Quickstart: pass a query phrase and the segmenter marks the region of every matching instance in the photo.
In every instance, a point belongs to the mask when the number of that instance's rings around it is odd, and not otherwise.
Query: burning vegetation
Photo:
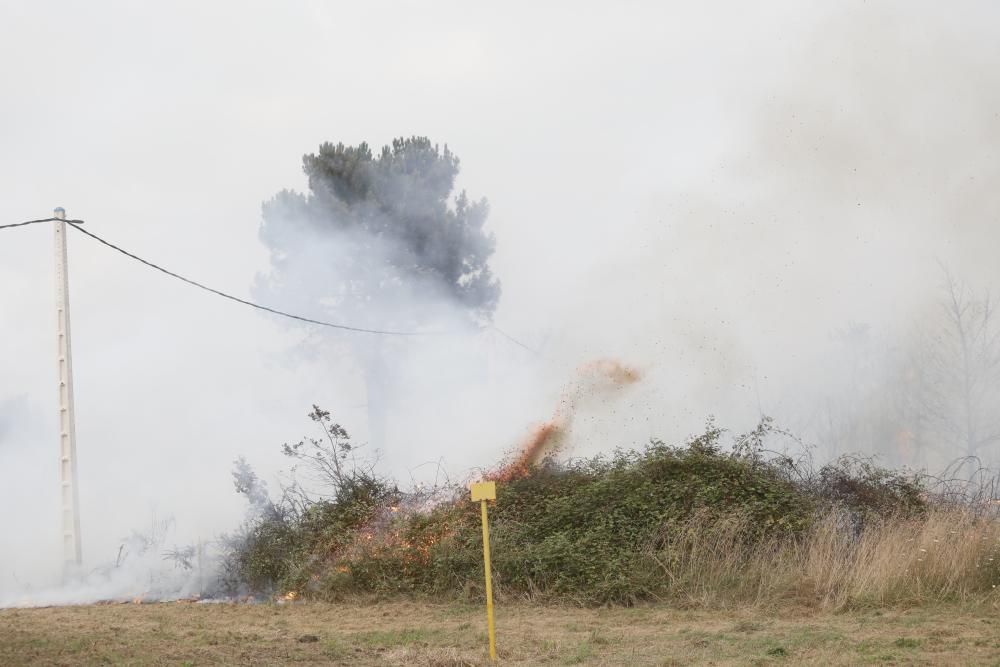
[[[557,453],[566,443],[575,413],[581,400],[592,396],[614,394],[642,378],[638,370],[616,360],[606,359],[591,362],[582,366],[577,370],[575,379],[569,384],[560,397],[556,410],[550,419],[533,427],[526,438],[515,450],[514,457],[497,470],[486,475],[485,478],[501,482],[507,482],[525,476],[547,456]]]
[[[1000,537],[981,503],[960,502],[932,488],[924,479],[879,468],[866,461],[840,461],[815,470],[784,457],[767,458],[770,440],[787,436],[765,419],[756,429],[724,443],[725,431],[710,422],[704,433],[677,447],[655,442],[638,451],[561,463],[550,455],[569,445],[574,414],[587,397],[611,397],[641,378],[638,370],[610,360],[582,366],[564,391],[551,419],[533,428],[512,460],[486,476],[499,482],[493,510],[494,579],[496,595],[629,604],[646,599],[690,600],[720,582],[739,579],[739,586],[717,589],[719,603],[780,597],[815,587],[805,603],[840,606],[878,598],[903,600],[914,591],[989,597],[1000,582]],[[468,501],[466,486],[447,483],[405,491],[350,459],[347,432],[317,408],[312,417],[330,434],[328,456],[339,456],[330,496],[307,503],[293,504],[286,488],[283,501],[259,510],[233,545],[226,565],[234,589],[285,599],[335,599],[357,593],[405,593],[479,597],[482,593],[481,531],[478,508]],[[903,540],[902,526],[912,533],[907,539],[931,540],[948,521],[961,528],[946,538],[960,542],[968,563],[937,563],[931,571],[917,550],[912,559],[879,560],[880,549],[928,549]],[[891,589],[874,592],[857,582],[816,579],[811,569],[834,541],[841,561],[822,566],[842,569],[883,567]],[[773,585],[773,559],[781,560],[790,574],[779,589],[763,591],[759,586]],[[262,498],[261,488],[244,480],[236,485],[250,497]],[[761,573],[740,579],[740,572]]]
[[[641,378],[638,370],[612,360],[583,365],[563,392],[551,418],[532,429],[510,461],[485,476],[498,482],[496,503],[492,510],[494,583],[497,596],[624,604],[669,599],[685,604],[727,604],[796,598],[804,604],[841,608],[856,604],[905,603],[917,595],[933,599],[995,599],[1000,581],[1000,534],[989,479],[975,485],[936,487],[929,480],[884,469],[862,460],[842,460],[814,470],[786,457],[767,458],[769,440],[788,436],[765,418],[757,428],[726,443],[725,431],[710,422],[704,433],[677,447],[654,441],[641,450],[565,463],[552,456],[571,444],[573,418],[586,400],[612,398]],[[480,597],[482,572],[480,515],[463,485],[447,483],[402,490],[356,457],[347,431],[317,407],[311,415],[325,436],[284,447],[287,455],[327,475],[328,495],[312,499],[293,484],[275,502],[245,462],[233,473],[237,489],[251,501],[251,512],[240,533],[227,539],[221,593],[231,601],[269,599],[287,605],[303,599],[335,600],[353,594],[386,593]],[[160,599],[154,590],[135,595],[136,604]]]
[[[283,501],[276,503],[270,499],[265,486],[244,461],[238,462],[234,477],[237,490],[251,502],[251,515],[242,534],[231,539],[226,571],[231,594],[248,589],[290,601],[290,592],[297,596],[320,595],[350,583],[363,589],[371,586],[359,582],[393,578],[424,579],[439,565],[438,552],[458,539],[467,542],[477,515],[468,511],[464,487],[445,483],[404,491],[376,474],[372,465],[358,459],[346,429],[332,421],[329,413],[314,406],[310,418],[321,427],[324,435],[282,447],[285,454],[308,466],[311,473],[326,483],[329,495],[313,501],[297,483],[283,490]],[[580,366],[561,394],[552,418],[534,427],[509,460],[484,476],[504,483],[528,477],[545,458],[555,454],[568,443],[574,416],[581,403],[592,398],[612,398],[640,378],[639,370],[615,360],[600,360]],[[292,553],[276,548],[289,546]]]

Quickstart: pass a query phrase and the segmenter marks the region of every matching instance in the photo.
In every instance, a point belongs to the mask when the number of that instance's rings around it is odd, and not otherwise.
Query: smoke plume
[[[43,3],[28,4],[0,22],[0,45],[33,59],[0,59],[10,99],[34,100],[59,89],[73,105],[6,105],[0,127],[3,224],[41,216],[59,204],[103,236],[187,276],[304,316],[382,329],[417,323],[422,335],[382,339],[291,324],[194,291],[76,236],[70,244],[84,570],[95,584],[61,589],[51,232],[38,226],[0,232],[0,577],[0,601],[68,602],[190,592],[190,573],[162,556],[237,527],[246,508],[229,483],[231,463],[243,455],[273,487],[284,462],[279,445],[300,436],[310,405],[323,404],[403,485],[448,469],[456,480],[474,474],[522,443],[526,464],[561,447],[573,456],[642,445],[652,438],[681,443],[713,413],[720,424],[744,432],[766,415],[815,446],[818,459],[854,451],[933,470],[973,449],[988,464],[1000,456],[989,418],[964,434],[954,428],[968,414],[1000,414],[995,391],[967,392],[962,385],[998,386],[988,349],[964,376],[942,265],[965,290],[968,322],[981,324],[997,282],[1000,110],[1000,10],[992,3],[857,3],[806,8],[800,3],[653,3],[633,8],[444,8],[392,6],[400,21],[385,25],[385,6],[283,5],[280,12],[235,4],[191,20],[190,11],[165,4],[155,11],[159,32],[121,30],[103,9],[62,7],[57,22]],[[491,197],[483,232],[497,241],[489,266],[504,286],[489,328],[479,329],[461,295],[383,270],[402,256],[398,240],[356,229],[314,230],[308,209],[271,245],[257,237],[261,203],[283,188],[308,191],[297,156],[325,139],[380,143],[419,132],[449,143],[464,159],[447,200],[454,216],[461,188]],[[152,511],[178,519],[163,547],[117,561],[134,527],[146,526]],[[622,359],[642,373],[622,391],[601,371],[576,373],[592,359]],[[377,303],[345,303],[335,289],[356,280],[389,285]],[[439,205],[438,190],[405,192],[416,211]],[[389,380],[380,401],[368,403],[372,370]],[[275,273],[274,249],[297,256]],[[373,428],[376,405],[386,406],[382,433]]]

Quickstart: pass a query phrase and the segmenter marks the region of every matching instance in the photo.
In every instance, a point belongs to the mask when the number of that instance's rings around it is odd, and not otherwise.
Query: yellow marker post
[[[496,650],[494,617],[491,572],[489,526],[488,522],[487,501],[496,499],[496,492],[495,481],[472,483],[471,490],[471,498],[473,502],[480,501],[482,521],[485,581],[490,661],[496,661],[497,657]]]

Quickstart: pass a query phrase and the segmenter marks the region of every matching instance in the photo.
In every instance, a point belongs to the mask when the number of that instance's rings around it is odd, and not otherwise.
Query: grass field
[[[285,664],[416,665],[454,666],[487,664],[484,613],[480,606],[399,602],[379,603],[255,605],[171,603],[0,610],[0,665],[128,664],[132,665]],[[773,614],[751,609],[725,612],[685,611],[661,607],[587,609],[519,604],[498,609],[498,645],[502,664],[667,665],[707,664],[724,665],[863,665],[870,664],[925,665],[1000,665],[1000,614],[992,607],[942,607],[832,614],[803,610],[786,610]]]

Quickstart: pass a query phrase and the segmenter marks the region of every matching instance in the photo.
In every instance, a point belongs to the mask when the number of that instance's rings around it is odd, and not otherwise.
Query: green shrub
[[[690,539],[690,531],[715,526],[717,547],[759,554],[768,544],[791,543],[810,530],[819,510],[835,506],[860,517],[924,508],[919,481],[863,463],[838,462],[813,475],[790,475],[787,460],[763,458],[760,443],[771,425],[766,420],[758,430],[737,438],[734,450],[725,452],[720,442],[724,432],[710,423],[704,434],[677,448],[654,440],[645,449],[563,463],[547,460],[521,477],[499,485],[497,501],[490,506],[495,586],[498,596],[558,598],[587,603],[628,604],[669,595],[677,586],[670,569],[690,560],[694,550],[710,543]],[[258,516],[232,555],[242,582],[254,591],[291,590],[319,598],[333,598],[352,593],[406,593],[478,596],[482,594],[482,540],[478,505],[469,501],[466,489],[450,489],[427,509],[427,496],[404,492],[369,473],[355,471],[336,478],[336,493],[321,501],[305,503],[298,512],[286,504]]]

